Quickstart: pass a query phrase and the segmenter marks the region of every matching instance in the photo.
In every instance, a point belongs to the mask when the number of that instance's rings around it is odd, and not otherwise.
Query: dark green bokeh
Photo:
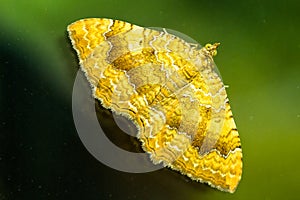
[[[0,199],[198,199],[297,199],[300,176],[299,162],[300,140],[300,67],[299,62],[300,50],[299,1],[217,1],[167,0],[135,1],[131,0],[39,1],[0,0],[0,114]],[[234,195],[221,192],[202,184],[193,182],[177,173],[165,169],[145,174],[130,174],[116,171],[103,165],[91,156],[82,145],[74,127],[71,108],[72,85],[78,68],[77,59],[67,37],[66,30],[67,25],[76,20],[89,17],[103,17],[123,20],[146,27],[163,27],[173,29],[189,35],[201,44],[218,41],[221,45],[215,60],[225,83],[230,86],[227,91],[242,141],[244,156],[244,171],[242,181]]]

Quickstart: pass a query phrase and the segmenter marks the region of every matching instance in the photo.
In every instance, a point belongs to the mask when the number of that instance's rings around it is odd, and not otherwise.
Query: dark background
[[[260,0],[246,1],[219,1],[165,0],[137,1],[131,0],[33,1],[0,0],[0,166],[0,200],[18,199],[169,199],[295,199],[299,198],[300,170],[299,166],[300,138],[300,74],[299,57],[300,53],[299,20],[300,1],[264,1]],[[209,187],[204,184],[196,183],[168,169],[142,174],[133,174],[116,171],[102,164],[89,154],[80,141],[73,122],[71,105],[72,99],[72,87],[78,67],[76,56],[67,37],[66,29],[67,25],[79,19],[89,17],[103,17],[123,20],[146,27],[163,27],[177,30],[195,39],[201,44],[218,41],[221,45],[215,60],[225,84],[230,86],[227,90],[243,146],[244,160],[243,178],[235,194],[224,193]],[[116,126],[112,131],[119,132]]]

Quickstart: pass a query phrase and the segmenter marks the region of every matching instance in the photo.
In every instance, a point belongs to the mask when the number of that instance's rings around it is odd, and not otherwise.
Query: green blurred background
[[[299,199],[300,173],[299,165],[300,155],[300,68],[299,64],[300,48],[300,1],[260,0],[245,1],[163,0],[140,1],[128,0],[86,0],[82,1],[68,0],[61,1],[47,0],[0,0],[0,132],[0,200],[15,199],[176,199]],[[197,183],[168,169],[142,174],[133,174],[116,171],[102,164],[90,155],[80,141],[73,123],[71,105],[72,87],[78,67],[76,56],[67,37],[66,26],[76,20],[88,17],[103,17],[123,20],[146,27],[163,27],[177,30],[195,39],[201,44],[218,41],[221,45],[215,60],[225,84],[230,86],[227,90],[242,142],[244,157],[244,168],[242,180],[236,192],[232,194],[221,192],[203,184]]]

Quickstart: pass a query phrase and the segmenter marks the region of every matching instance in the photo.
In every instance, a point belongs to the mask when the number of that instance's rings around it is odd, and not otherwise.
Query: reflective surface
[[[228,1],[224,2],[192,1],[91,1],[83,1],[76,4],[72,1],[1,1],[0,15],[0,110],[0,199],[167,199],[294,199],[299,196],[297,192],[300,176],[299,162],[300,116],[300,71],[298,58],[300,51],[298,3],[294,1],[254,1],[250,2]],[[120,172],[105,166],[91,156],[81,142],[75,128],[72,115],[72,89],[78,66],[76,56],[67,37],[66,28],[73,21],[87,17],[104,17],[124,20],[146,27],[163,27],[177,30],[195,39],[201,44],[217,42],[221,43],[215,61],[222,76],[224,83],[230,86],[227,90],[237,126],[241,137],[244,157],[243,177],[237,190],[234,194],[223,193],[200,183],[193,182],[181,175],[168,169],[142,174],[135,174]],[[115,123],[112,115],[95,104],[99,112],[99,121],[105,125],[112,141],[126,149],[136,152],[140,151],[138,143],[124,135]]]

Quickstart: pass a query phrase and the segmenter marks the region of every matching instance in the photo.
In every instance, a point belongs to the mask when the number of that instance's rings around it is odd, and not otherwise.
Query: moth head
[[[213,44],[207,44],[205,45],[205,49],[208,51],[211,56],[216,56],[217,54],[217,47],[221,44],[219,43],[215,43]]]

